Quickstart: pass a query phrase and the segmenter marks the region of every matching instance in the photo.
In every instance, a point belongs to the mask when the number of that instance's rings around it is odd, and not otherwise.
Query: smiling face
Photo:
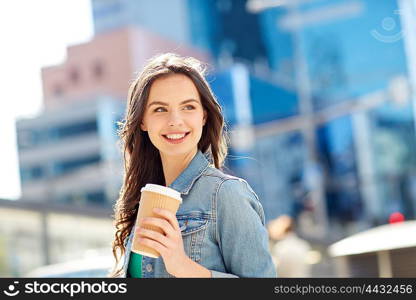
[[[160,151],[161,156],[179,156],[197,152],[197,146],[202,134],[202,130],[206,120],[206,112],[203,108],[198,91],[191,79],[185,75],[181,74],[171,74],[166,76],[156,79],[151,86],[141,127],[142,131],[147,131],[152,144]]]

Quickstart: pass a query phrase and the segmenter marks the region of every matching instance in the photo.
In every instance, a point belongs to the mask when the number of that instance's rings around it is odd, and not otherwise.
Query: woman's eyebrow
[[[150,107],[152,105],[156,105],[169,106],[169,104],[161,101],[154,101],[150,103],[149,103],[148,107]],[[195,102],[199,103],[200,102],[194,99],[187,99],[189,100],[185,100],[180,103],[180,105],[185,104],[191,102]]]

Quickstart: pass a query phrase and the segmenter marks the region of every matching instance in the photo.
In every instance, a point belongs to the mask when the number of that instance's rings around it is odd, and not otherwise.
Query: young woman
[[[116,232],[112,250],[117,263],[110,276],[127,277],[275,277],[276,273],[268,247],[268,239],[263,210],[257,196],[245,180],[225,174],[221,170],[227,153],[226,136],[222,111],[204,77],[204,69],[201,63],[193,58],[185,58],[169,53],[153,57],[130,87],[125,121],[119,135],[123,143],[125,174],[120,196],[115,206],[115,222]],[[144,223],[160,227],[164,234],[145,229],[135,223],[140,197],[140,189],[147,183],[165,185],[180,192],[183,200],[176,215],[166,210],[154,211],[158,217],[145,219]],[[156,250],[162,255],[156,259],[131,252],[132,235],[138,235],[142,243]]]

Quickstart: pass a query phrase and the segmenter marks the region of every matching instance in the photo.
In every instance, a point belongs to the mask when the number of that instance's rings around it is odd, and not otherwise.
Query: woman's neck
[[[161,158],[166,186],[168,186],[173,183],[173,182],[186,168],[189,164],[197,152],[197,149],[183,155],[177,156],[168,156],[161,154]]]

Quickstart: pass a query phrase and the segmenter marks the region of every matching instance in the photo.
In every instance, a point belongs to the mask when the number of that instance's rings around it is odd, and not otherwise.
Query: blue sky
[[[0,164],[0,199],[18,199],[21,193],[18,169],[18,162],[16,148],[15,123],[16,118],[29,117],[38,114],[42,109],[42,95],[40,71],[40,67],[62,63],[65,59],[67,46],[88,41],[93,36],[93,28],[91,14],[90,0],[9,0],[0,2],[0,35],[2,42],[0,54],[0,143],[1,147]]]

